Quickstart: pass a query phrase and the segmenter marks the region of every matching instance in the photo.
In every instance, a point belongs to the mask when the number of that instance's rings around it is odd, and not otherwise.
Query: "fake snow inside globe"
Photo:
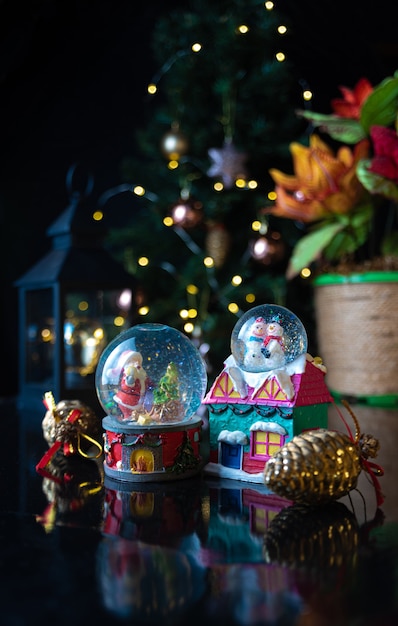
[[[257,373],[280,369],[285,367],[307,352],[308,343],[305,329],[302,323],[294,313],[284,307],[272,304],[266,304],[252,308],[241,317],[233,329],[231,337],[231,350],[235,363],[239,369],[248,372]]]
[[[200,353],[187,336],[175,329],[163,324],[143,324],[132,327],[121,333],[111,341],[100,357],[96,371],[96,389],[99,400],[106,414],[121,423],[135,425],[172,424],[188,421],[200,406],[206,390],[207,376],[205,365]]]

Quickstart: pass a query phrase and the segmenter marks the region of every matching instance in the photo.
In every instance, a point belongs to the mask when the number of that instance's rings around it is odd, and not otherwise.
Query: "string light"
[[[94,212],[92,217],[94,221],[100,221],[102,220],[104,216],[102,211],[97,210],[97,211]]]
[[[242,276],[238,275],[235,275],[231,280],[231,284],[235,286],[239,286],[243,281],[243,280]]]
[[[143,306],[138,309],[138,313],[140,316],[144,316],[148,314],[150,309],[149,308],[148,306]]]
[[[208,256],[206,257],[205,257],[203,261],[204,265],[208,268],[210,268],[214,267],[214,260],[212,257]]]
[[[239,25],[236,32],[239,34],[247,34],[249,31],[249,27],[245,24]]]
[[[303,99],[306,101],[310,101],[312,99],[313,95],[311,91],[309,90],[305,90],[303,93]]]
[[[149,265],[149,259],[147,257],[143,256],[138,259],[138,263],[141,267],[145,267]]]
[[[279,62],[281,62],[285,61],[285,54],[283,52],[279,52],[274,56],[276,56],[276,60]]]
[[[233,302],[230,302],[228,306],[228,310],[232,313],[237,314],[239,310],[239,308],[237,304]]]
[[[265,8],[268,10],[272,10],[274,8],[274,4],[271,0],[267,0],[264,4]]]
[[[174,225],[174,222],[171,216],[165,216],[163,220],[163,224],[168,227],[170,227]]]
[[[219,192],[223,190],[224,189],[224,185],[219,181],[218,181],[214,183],[213,187],[215,191]]]
[[[282,35],[286,34],[287,30],[286,26],[282,25],[280,25],[277,30],[278,30],[278,33]]]
[[[245,297],[246,302],[249,302],[247,303],[252,304],[254,301],[255,303],[256,298],[255,294],[251,293],[247,293]]]
[[[187,334],[191,334],[194,330],[194,324],[191,323],[193,322],[187,322],[184,326],[184,330]]]
[[[149,95],[154,95],[157,91],[157,86],[160,80],[180,58],[186,56],[192,52],[197,53],[202,49],[201,43],[195,42],[189,49],[181,50],[174,55],[166,62],[148,85],[147,87],[147,91]]]
[[[310,269],[311,268],[306,267],[301,270],[300,275],[302,278],[306,279],[310,277],[312,273]]]
[[[142,186],[138,185],[136,185],[133,189],[133,193],[136,195],[141,197],[145,195],[145,190]]]
[[[252,222],[251,227],[253,231],[258,232],[260,231],[261,227],[261,221],[257,220],[256,220]]]

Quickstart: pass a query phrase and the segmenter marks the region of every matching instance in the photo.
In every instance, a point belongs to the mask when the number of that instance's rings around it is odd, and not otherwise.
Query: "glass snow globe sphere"
[[[123,423],[146,425],[183,422],[189,420],[200,406],[206,391],[207,381],[207,374],[204,361],[200,353],[187,336],[178,330],[162,324],[149,323],[134,326],[122,332],[110,342],[101,355],[97,366],[95,380],[97,396],[106,414]]]
[[[231,351],[238,369],[248,372],[258,373],[284,368],[306,352],[308,345],[307,334],[302,323],[296,315],[284,307],[272,304],[265,304],[253,308],[246,312],[239,320],[233,329],[231,337]]]

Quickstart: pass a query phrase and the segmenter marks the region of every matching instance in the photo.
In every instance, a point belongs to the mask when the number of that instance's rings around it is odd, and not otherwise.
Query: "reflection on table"
[[[77,458],[59,459],[53,472],[57,480],[38,475],[34,468],[47,446],[35,422],[20,419],[18,471],[9,473],[3,489],[2,541],[3,579],[1,589],[5,623],[44,624],[57,617],[56,624],[157,624],[186,626],[191,621],[209,624],[299,626],[394,625],[398,622],[398,516],[395,479],[398,469],[395,443],[398,439],[398,410],[354,407],[362,431],[379,438],[381,446],[377,462],[385,471],[378,479],[386,500],[377,508],[374,486],[362,471],[357,488],[341,500],[322,507],[301,507],[270,492],[265,486],[226,479],[205,477],[160,483],[124,483],[104,476],[102,461]],[[335,406],[330,407],[330,428],[345,430]],[[25,602],[17,601],[22,592]]]

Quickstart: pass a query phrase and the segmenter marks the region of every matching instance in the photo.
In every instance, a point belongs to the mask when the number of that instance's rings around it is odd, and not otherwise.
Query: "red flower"
[[[361,78],[352,90],[344,86],[340,86],[339,88],[342,94],[343,98],[336,98],[330,101],[334,113],[340,117],[358,120],[360,119],[362,105],[368,97],[373,92],[373,88],[370,82],[365,78]]]
[[[398,184],[398,134],[393,130],[383,126],[373,126],[370,131],[370,135],[373,143],[374,153],[369,169],[370,171],[394,182]]]

